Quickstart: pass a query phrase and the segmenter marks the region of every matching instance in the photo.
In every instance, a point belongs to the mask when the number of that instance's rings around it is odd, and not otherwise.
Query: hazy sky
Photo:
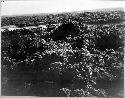
[[[61,12],[78,11],[88,10],[104,8],[119,7],[124,7],[125,3],[125,1],[104,1],[100,0],[102,1],[90,0],[40,0],[32,1],[29,0],[25,1],[7,1],[1,2],[1,15],[12,15],[27,14],[40,13],[44,13]]]

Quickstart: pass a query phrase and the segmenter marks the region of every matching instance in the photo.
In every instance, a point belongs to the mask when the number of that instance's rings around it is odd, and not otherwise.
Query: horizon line
[[[23,16],[32,16],[30,15],[34,16],[32,15],[38,15],[43,14],[43,15],[56,14],[54,15],[58,14],[71,13],[79,13],[88,12],[92,12],[105,11],[110,11],[117,10],[121,10],[125,11],[124,7],[112,7],[108,8],[100,8],[89,10],[84,10],[72,11],[68,11],[56,12],[52,12],[38,13],[33,13],[25,14],[21,14],[7,15],[1,15],[1,19],[3,17],[10,17]]]

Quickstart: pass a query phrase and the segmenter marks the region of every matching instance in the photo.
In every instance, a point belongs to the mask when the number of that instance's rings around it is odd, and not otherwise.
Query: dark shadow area
[[[59,40],[63,40],[67,38],[65,37],[68,37],[70,34],[72,38],[73,37],[77,35],[77,33],[78,35],[80,31],[78,27],[73,24],[74,23],[68,22],[70,23],[63,24],[56,29],[52,34],[53,35],[51,35],[53,40],[55,41]]]
[[[112,33],[109,35],[102,35],[101,38],[97,38],[96,43],[96,47],[101,51],[105,51],[107,49],[112,49],[116,50],[120,47],[124,45],[122,40],[116,35]]]

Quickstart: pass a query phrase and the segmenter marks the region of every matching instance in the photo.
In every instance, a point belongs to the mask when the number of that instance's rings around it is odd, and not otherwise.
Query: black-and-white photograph
[[[6,1],[1,1],[1,40],[1,96],[19,96],[52,97],[90,97],[95,98],[99,97],[114,98],[124,98],[124,48],[125,22],[125,13],[124,9],[125,1],[121,1],[113,0],[109,1],[97,0],[36,0],[22,0],[8,1],[4,0]]]

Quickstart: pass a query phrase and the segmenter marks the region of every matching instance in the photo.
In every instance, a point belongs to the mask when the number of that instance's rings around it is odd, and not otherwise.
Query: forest
[[[70,13],[39,15],[20,16],[4,17],[1,18],[1,27],[13,25],[21,29],[9,30],[8,28],[1,32],[1,72],[2,76],[1,81],[2,86],[1,93],[2,95],[13,96],[30,96],[53,97],[108,97],[115,98],[113,97],[123,98],[124,94],[124,38],[125,23],[124,18],[124,11],[120,10],[114,10],[110,11],[102,11],[74,13]],[[37,28],[25,29],[29,26],[34,26]],[[48,28],[44,28],[37,27],[40,25],[44,25]]]

